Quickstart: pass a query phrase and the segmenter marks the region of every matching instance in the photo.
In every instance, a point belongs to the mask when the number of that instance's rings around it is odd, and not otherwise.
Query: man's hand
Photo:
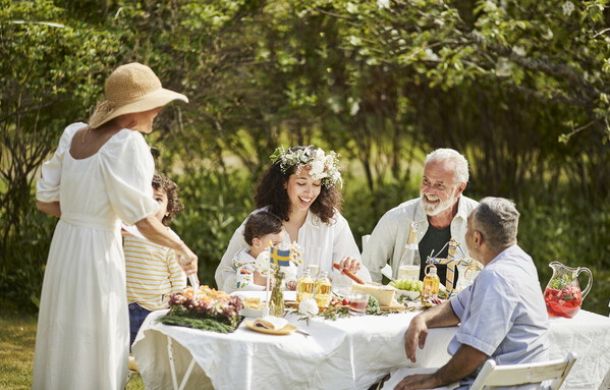
[[[416,346],[420,346],[418,347],[423,350],[428,332],[428,328],[424,319],[421,315],[417,315],[419,316],[414,317],[405,333],[404,339],[405,349],[406,354],[409,360],[415,363],[416,359]]]
[[[406,377],[399,382],[394,389],[397,390],[425,389],[432,389],[438,387],[442,385],[438,379],[437,379],[435,374],[417,374],[415,375],[411,375]]]

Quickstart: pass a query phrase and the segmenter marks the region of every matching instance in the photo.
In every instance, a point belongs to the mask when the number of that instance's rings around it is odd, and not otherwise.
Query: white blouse
[[[324,223],[313,212],[309,211],[304,224],[299,230],[297,241],[303,251],[302,256],[303,262],[298,268],[298,274],[309,265],[317,265],[321,271],[327,271],[332,279],[342,279],[342,283],[345,283],[344,277],[332,268],[332,263],[341,261],[345,256],[360,260],[360,254],[357,246],[346,219],[337,211],[329,224]],[[245,220],[234,233],[219,265],[216,270],[215,277],[218,288],[224,291],[233,291],[235,284],[235,269],[233,265],[233,260],[238,252],[248,247],[243,235]],[[362,265],[357,275],[367,281],[371,281],[369,271]],[[285,233],[283,243],[290,244],[290,236]],[[252,212],[256,213],[268,209],[262,208]]]

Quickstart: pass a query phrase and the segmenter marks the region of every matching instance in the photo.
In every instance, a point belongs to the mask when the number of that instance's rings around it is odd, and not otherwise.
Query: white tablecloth
[[[242,326],[233,333],[228,335],[163,325],[157,320],[165,311],[151,313],[143,325],[133,349],[146,389],[171,389],[171,380],[167,355],[167,335],[179,345],[175,352],[178,371],[181,376],[192,356],[200,368],[192,376],[187,388],[200,388],[207,380],[201,368],[216,389],[366,389],[391,370],[410,365],[405,356],[403,345],[403,335],[414,313],[356,317],[328,321],[316,318],[308,324],[295,318],[291,320],[312,335],[308,337],[298,333],[287,336],[273,336],[256,333]],[[566,389],[597,389],[610,366],[610,319],[582,310],[574,319],[552,319],[551,324],[551,359],[562,357],[569,351],[578,353],[578,359],[568,379]],[[426,347],[417,354],[417,366],[432,367],[443,365],[449,358],[446,348],[456,328],[432,329],[428,337]]]

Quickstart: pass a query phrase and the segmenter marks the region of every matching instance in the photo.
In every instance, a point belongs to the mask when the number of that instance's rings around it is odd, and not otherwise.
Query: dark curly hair
[[[251,246],[254,238],[260,238],[268,234],[276,234],[281,232],[283,228],[282,220],[272,213],[265,211],[261,211],[253,214],[247,219],[244,229],[244,238],[247,244]]]
[[[270,212],[276,215],[285,221],[289,221],[289,216],[291,204],[285,186],[290,176],[296,172],[297,165],[292,166],[284,173],[280,166],[280,159],[269,167],[262,177],[257,187],[255,198],[255,203],[257,208],[268,207]],[[329,224],[334,216],[336,210],[340,210],[342,201],[341,194],[337,186],[331,186],[329,187],[322,185],[320,193],[309,209],[320,218],[322,222]],[[311,145],[309,146],[294,146],[287,151],[294,151],[307,148],[317,148]]]
[[[152,182],[152,187],[156,190],[164,191],[168,200],[167,211],[162,220],[163,225],[169,226],[171,222],[178,213],[183,210],[183,206],[178,197],[178,188],[175,182],[161,174],[154,174]]]

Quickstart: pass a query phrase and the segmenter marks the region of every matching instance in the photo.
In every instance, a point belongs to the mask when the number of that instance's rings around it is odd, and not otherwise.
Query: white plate
[[[419,298],[420,297],[420,293],[419,291],[415,291],[405,290],[396,289],[396,293],[399,295],[405,296],[410,300],[415,300]]]

